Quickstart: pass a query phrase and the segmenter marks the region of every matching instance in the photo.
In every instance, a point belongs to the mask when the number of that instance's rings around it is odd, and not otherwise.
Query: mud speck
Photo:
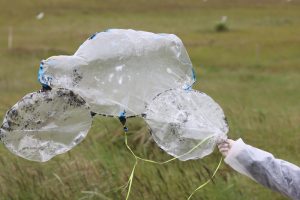
[[[73,82],[72,83],[73,87],[77,86],[82,79],[83,78],[81,74],[79,73],[77,69],[74,69],[73,72],[72,76]]]

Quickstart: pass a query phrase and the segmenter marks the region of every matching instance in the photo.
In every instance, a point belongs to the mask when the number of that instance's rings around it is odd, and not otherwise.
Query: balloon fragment
[[[153,100],[148,106],[146,111],[144,117],[151,131],[153,139],[158,145],[169,154],[183,161],[191,159],[198,159],[210,154],[219,140],[225,138],[228,131],[228,126],[222,109],[213,99],[204,93],[193,90],[186,90],[177,89],[173,90],[169,90],[158,95]],[[204,143],[198,146],[196,145],[202,142]]]
[[[67,152],[83,140],[86,136],[91,126],[92,120],[90,109],[84,100],[80,96],[69,90],[65,89],[54,89],[50,91],[29,93],[18,102],[7,112],[0,130],[0,139],[11,152],[26,159],[34,161],[44,162],[59,154]]]
[[[104,32],[97,33],[93,35],[81,45],[74,55],[70,56],[54,56],[42,61],[39,74],[39,81],[43,84],[54,88],[58,88],[62,87],[74,91],[84,98],[91,107],[92,111],[99,114],[104,114],[118,116],[121,112],[126,111],[127,116],[139,115],[144,112],[146,106],[157,94],[169,89],[176,88],[189,88],[194,83],[195,79],[190,59],[182,42],[176,35],[170,34],[158,34],[142,31],[115,29],[111,29]]]
[[[196,79],[190,59],[182,41],[174,34],[158,34],[142,31],[115,29],[111,29],[104,32],[94,34],[81,45],[74,55],[68,56],[64,55],[51,57],[41,62],[38,78],[43,87],[42,91],[29,94],[24,97],[7,112],[0,130],[0,139],[11,152],[28,160],[43,162],[47,161],[59,154],[67,152],[83,140],[91,127],[93,115],[98,114],[110,117],[118,117],[124,128],[126,146],[134,156],[136,160],[128,184],[127,200],[130,194],[135,168],[139,160],[152,163],[165,164],[177,158],[183,161],[201,158],[210,154],[220,139],[225,139],[229,128],[222,109],[212,98],[205,94],[191,89]],[[142,116],[150,128],[154,140],[163,150],[175,157],[165,162],[158,162],[140,158],[134,154],[127,142],[126,128],[126,118]],[[189,198],[199,189],[207,184],[210,180],[195,190]],[[221,161],[213,175],[213,177],[220,166]]]

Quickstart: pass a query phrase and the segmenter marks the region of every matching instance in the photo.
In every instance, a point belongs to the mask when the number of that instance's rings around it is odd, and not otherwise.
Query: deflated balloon
[[[221,108],[212,98],[205,94],[194,90],[183,90],[177,89],[175,90],[170,90],[160,94],[149,104],[145,113],[144,117],[151,130],[152,136],[155,142],[164,150],[169,154],[181,160],[198,159],[210,154],[213,150],[218,140],[226,138],[228,130],[228,126],[223,112]]]
[[[172,88],[187,88],[191,86],[195,80],[190,59],[182,42],[178,37],[172,34],[156,34],[142,31],[115,29],[111,29],[107,31],[95,34],[81,45],[74,55],[68,56],[54,56],[42,61],[39,74],[39,80],[43,85],[47,85],[53,88],[67,88],[77,93],[84,98],[91,107],[92,111],[99,114],[105,114],[119,116],[120,112],[126,111],[127,116],[139,115],[145,111],[145,106],[158,94]]]
[[[66,89],[54,89],[54,90],[43,92],[36,92],[26,95],[7,112],[0,130],[0,134],[1,140],[10,151],[15,154],[29,160],[44,162],[59,154],[61,154],[71,149],[85,138],[91,126],[92,119],[89,107],[84,100],[73,92]]]

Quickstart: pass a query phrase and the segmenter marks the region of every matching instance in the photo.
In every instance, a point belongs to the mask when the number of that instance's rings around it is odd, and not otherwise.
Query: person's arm
[[[218,145],[220,152],[225,156],[225,162],[237,171],[247,176],[261,184],[275,191],[277,191],[293,199],[298,200],[300,199],[300,168],[295,165],[290,163],[283,160],[277,159],[271,154],[251,146],[244,143],[242,139],[236,140],[238,141],[228,140],[223,142]]]

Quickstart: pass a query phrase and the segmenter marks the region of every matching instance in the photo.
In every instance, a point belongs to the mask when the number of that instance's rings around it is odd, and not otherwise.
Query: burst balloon
[[[91,126],[92,118],[90,110],[84,99],[67,89],[54,89],[54,90],[42,92],[36,92],[26,95],[7,112],[0,130],[0,136],[2,141],[11,152],[26,159],[36,161],[44,162],[59,154],[65,153],[71,149],[85,138]]]

